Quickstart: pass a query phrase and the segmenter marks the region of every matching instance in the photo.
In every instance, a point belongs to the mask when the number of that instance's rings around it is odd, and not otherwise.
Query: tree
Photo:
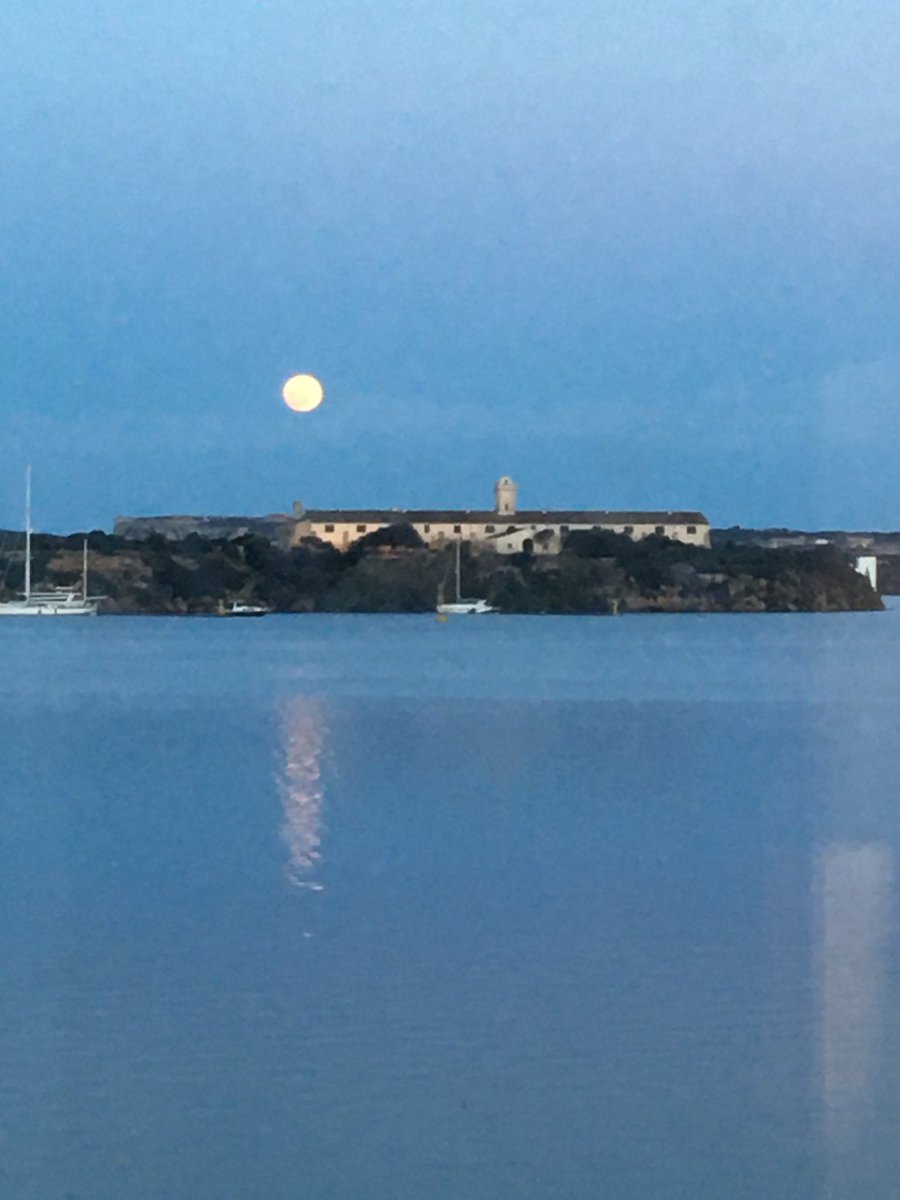
[[[382,527],[357,539],[348,549],[347,554],[351,561],[355,561],[365,553],[385,547],[395,549],[420,550],[425,548],[425,542],[411,524],[399,521]]]

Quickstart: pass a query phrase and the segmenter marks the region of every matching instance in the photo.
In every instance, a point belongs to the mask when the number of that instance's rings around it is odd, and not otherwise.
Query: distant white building
[[[292,540],[295,544],[307,537],[315,537],[343,550],[360,537],[390,525],[402,523],[411,525],[430,547],[439,547],[456,538],[476,543],[502,554],[529,551],[538,554],[558,554],[566,534],[573,531],[605,530],[639,539],[655,534],[693,545],[710,546],[710,524],[702,513],[693,511],[527,510],[517,510],[517,486],[509,476],[502,476],[494,486],[495,506],[493,510],[307,509],[298,501],[294,506],[295,525]]]
[[[873,588],[877,591],[878,585],[878,561],[876,556],[858,556],[855,561],[855,569],[861,574],[868,578]]]

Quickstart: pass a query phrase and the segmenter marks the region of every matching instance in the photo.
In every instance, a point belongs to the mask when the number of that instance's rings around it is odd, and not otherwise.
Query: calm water
[[[276,617],[260,621],[114,619],[4,623],[0,851],[0,1195],[15,1200],[298,1200],[895,1200],[900,1169],[900,958],[896,896],[900,831],[900,608],[887,613],[835,616],[570,618]]]

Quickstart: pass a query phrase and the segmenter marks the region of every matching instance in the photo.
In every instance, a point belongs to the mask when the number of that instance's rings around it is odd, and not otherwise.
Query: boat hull
[[[260,605],[251,605],[235,602],[229,609],[221,608],[217,615],[228,618],[259,618],[269,615],[271,611],[268,607]]]
[[[464,601],[438,604],[437,609],[438,615],[484,615],[499,611],[482,600]]]
[[[33,604],[29,605],[12,603],[13,604],[0,604],[0,617],[81,617],[98,615],[97,606],[54,605],[48,604]]]

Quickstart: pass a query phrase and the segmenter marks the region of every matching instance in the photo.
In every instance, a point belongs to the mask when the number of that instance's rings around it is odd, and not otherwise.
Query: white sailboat
[[[461,594],[461,565],[460,561],[461,539],[457,539],[455,549],[455,590],[456,598],[455,602],[444,603],[440,597],[437,606],[437,612],[440,616],[453,615],[476,615],[492,613],[498,610],[482,599],[462,599]]]
[[[262,617],[270,614],[272,610],[268,606],[251,604],[238,601],[234,601],[230,608],[220,607],[217,615],[225,617]]]
[[[32,524],[31,501],[31,467],[28,466],[26,476],[26,532],[24,592],[19,599],[0,603],[0,616],[97,616],[101,597],[90,597],[88,591],[88,562],[87,539],[83,543],[83,562],[81,587],[61,587],[42,592],[32,589]]]

